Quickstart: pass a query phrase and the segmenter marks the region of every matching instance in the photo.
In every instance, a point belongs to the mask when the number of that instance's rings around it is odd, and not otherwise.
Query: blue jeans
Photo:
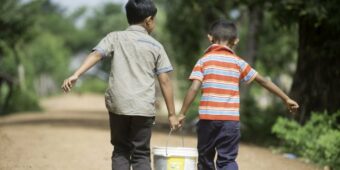
[[[240,137],[240,123],[237,121],[227,121],[205,120],[200,120],[197,125],[197,132],[198,142],[197,147],[199,155],[198,160],[198,170],[215,170],[215,165],[214,160],[216,152],[217,152],[216,166],[217,170],[238,170],[238,166],[235,160],[238,154],[239,141]]]

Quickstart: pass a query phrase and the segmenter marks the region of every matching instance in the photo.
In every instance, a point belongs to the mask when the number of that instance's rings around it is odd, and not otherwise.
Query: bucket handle
[[[166,156],[168,156],[168,143],[171,135],[174,130],[172,129],[170,129],[166,142],[166,146],[165,150],[166,152]],[[184,136],[182,128],[180,130],[182,141],[182,147],[184,147]]]

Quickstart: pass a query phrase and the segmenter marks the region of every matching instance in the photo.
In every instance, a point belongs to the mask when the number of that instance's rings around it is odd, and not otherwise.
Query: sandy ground
[[[42,113],[34,113],[16,114],[4,117],[0,117],[0,170],[24,170],[28,169],[37,170],[109,170],[112,147],[109,142],[108,116],[106,112],[102,97],[97,95],[70,95],[66,95],[45,99],[41,102],[45,109]],[[270,149],[251,145],[241,144],[238,162],[241,170],[316,170],[320,168],[305,163],[298,159],[290,160],[278,154],[273,154]],[[168,135],[167,130],[156,126],[153,133],[151,146],[165,146]],[[184,138],[185,147],[196,147],[196,139],[194,135],[189,135]],[[173,134],[169,141],[169,146],[181,146],[181,137],[177,134]]]

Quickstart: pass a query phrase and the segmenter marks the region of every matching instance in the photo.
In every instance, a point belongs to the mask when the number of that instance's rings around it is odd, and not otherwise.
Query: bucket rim
[[[184,147],[165,147],[155,146],[153,147],[152,148],[152,152],[154,156],[159,156],[170,157],[174,156],[183,157],[198,157],[198,153],[196,148]]]

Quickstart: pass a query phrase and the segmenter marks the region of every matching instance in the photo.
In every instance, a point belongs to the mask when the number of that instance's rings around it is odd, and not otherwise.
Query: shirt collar
[[[138,25],[131,25],[125,30],[130,31],[136,31],[141,32],[147,34],[148,34],[147,30],[142,26]]]
[[[215,51],[224,51],[228,52],[232,54],[236,54],[235,53],[232,49],[227,46],[217,44],[213,44],[207,48],[204,53],[207,53]]]

